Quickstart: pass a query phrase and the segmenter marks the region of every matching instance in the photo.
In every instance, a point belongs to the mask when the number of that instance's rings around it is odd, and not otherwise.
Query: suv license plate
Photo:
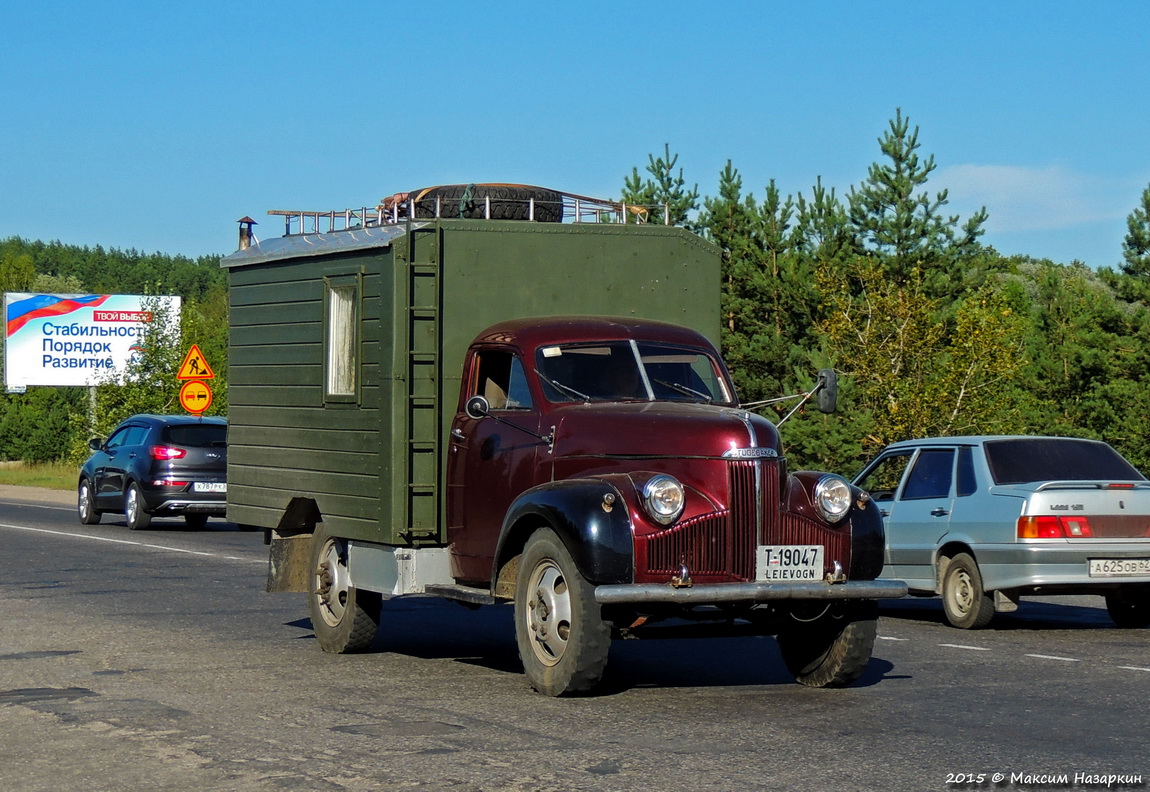
[[[1150,575],[1150,558],[1114,559],[1099,559],[1093,558],[1088,560],[1088,571],[1090,577],[1114,577]]]
[[[776,545],[774,546],[757,546],[757,581],[817,581],[823,578],[823,545]]]
[[[192,486],[192,492],[199,492],[224,493],[227,491],[227,484],[223,482],[194,482]]]

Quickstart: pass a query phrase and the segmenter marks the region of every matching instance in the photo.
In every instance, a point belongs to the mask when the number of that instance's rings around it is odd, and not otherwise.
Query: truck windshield
[[[545,346],[537,351],[536,365],[546,397],[550,402],[667,401],[726,404],[731,401],[730,393],[715,360],[703,350],[641,342],[611,341],[593,343]]]

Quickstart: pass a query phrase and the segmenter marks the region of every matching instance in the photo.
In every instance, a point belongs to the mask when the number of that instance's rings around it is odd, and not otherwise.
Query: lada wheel
[[[309,580],[308,604],[313,628],[317,639],[323,650],[333,653],[350,653],[364,651],[372,645],[379,622],[382,600],[379,593],[358,590],[351,585],[346,541],[330,535],[320,527],[313,536]]]
[[[125,517],[128,528],[132,530],[140,530],[145,529],[150,525],[151,515],[146,510],[144,501],[138,485],[134,483],[129,486],[125,499]]]
[[[961,553],[954,556],[946,567],[942,583],[942,597],[945,617],[952,626],[963,629],[981,629],[989,623],[994,614],[993,599],[983,589],[983,583],[977,564],[971,556],[965,553]]]
[[[780,631],[777,640],[785,665],[797,682],[812,687],[842,687],[856,680],[863,672],[871,659],[877,628],[877,605],[872,601],[861,601],[832,606],[820,617],[810,622],[797,622]]]
[[[570,554],[556,534],[548,529],[540,529],[529,538],[521,560],[517,577],[515,600],[515,620],[518,649],[528,680],[534,689],[545,695],[557,696],[588,691],[600,681],[606,665],[610,643],[610,628],[603,622],[600,606],[595,601],[593,587],[580,574]]]
[[[100,512],[96,511],[94,504],[94,496],[90,482],[86,479],[82,479],[78,485],[77,500],[77,506],[79,519],[82,524],[91,525],[99,523],[101,518]]]
[[[1150,587],[1140,586],[1124,586],[1116,591],[1106,594],[1105,598],[1107,610],[1111,618],[1116,625],[1123,628],[1141,628],[1150,624]]]

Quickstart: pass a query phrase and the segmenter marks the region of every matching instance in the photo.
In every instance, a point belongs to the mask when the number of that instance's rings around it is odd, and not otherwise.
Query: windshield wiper
[[[713,397],[708,394],[698,391],[681,384],[668,382],[661,380],[655,380],[656,383],[676,391],[684,395],[697,397],[705,402],[709,403],[713,401]]]
[[[539,377],[554,388],[578,399],[586,403],[591,401],[590,396],[586,395],[545,375],[536,368],[535,372]]]

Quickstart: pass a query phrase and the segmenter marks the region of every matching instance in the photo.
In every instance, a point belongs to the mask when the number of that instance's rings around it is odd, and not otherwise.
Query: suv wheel
[[[101,518],[100,512],[95,509],[94,502],[94,494],[92,490],[90,482],[86,479],[82,479],[78,485],[77,506],[79,519],[82,524],[91,525],[99,523]]]
[[[125,497],[125,516],[128,528],[132,530],[139,530],[147,528],[151,521],[151,514],[147,512],[141,492],[137,484],[133,483],[129,487]]]

